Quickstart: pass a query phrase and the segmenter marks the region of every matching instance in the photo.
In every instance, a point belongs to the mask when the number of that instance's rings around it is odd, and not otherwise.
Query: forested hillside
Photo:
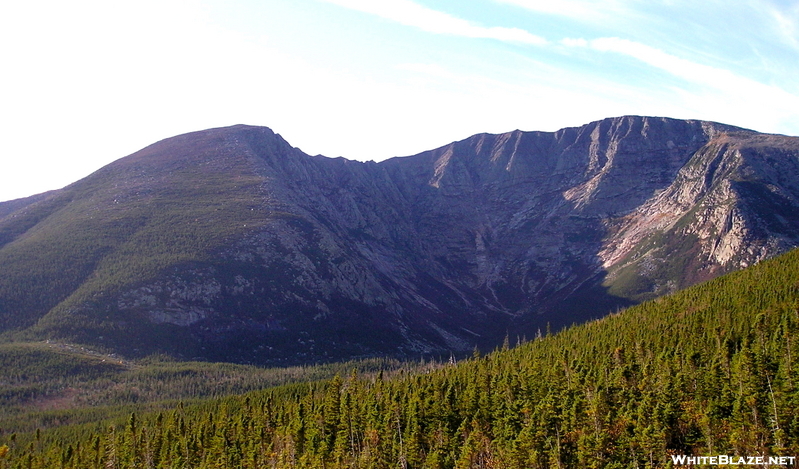
[[[271,368],[223,363],[173,361],[156,355],[142,360],[125,360],[73,345],[52,343],[7,343],[0,346],[0,433],[17,433],[58,426],[94,422],[116,416],[130,414],[134,409],[139,412],[172,408],[179,401],[191,402],[211,398],[218,398],[291,383],[325,380],[355,370],[362,374],[409,372],[419,368],[419,362],[409,363],[391,359],[377,358],[303,366]]]
[[[264,468],[422,467],[432,468],[665,467],[671,454],[799,455],[799,364],[794,363],[799,354],[799,250],[781,257],[606,318],[486,355],[424,373],[410,373],[389,379],[379,375],[363,379],[354,373],[321,383],[298,384],[176,408],[156,414],[130,415],[127,420],[2,437],[1,447],[7,445],[0,467],[134,468]]]

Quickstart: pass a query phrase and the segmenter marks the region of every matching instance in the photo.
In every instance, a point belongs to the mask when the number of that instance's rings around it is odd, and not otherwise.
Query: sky
[[[770,133],[799,134],[799,1],[755,0],[143,0],[128,2],[103,0],[3,2],[0,8],[0,202],[63,187],[112,162],[161,139],[196,130],[238,124],[265,125],[308,154],[376,161],[423,152],[480,132],[500,133],[516,129],[552,131],[620,115],[643,115],[716,121]]]

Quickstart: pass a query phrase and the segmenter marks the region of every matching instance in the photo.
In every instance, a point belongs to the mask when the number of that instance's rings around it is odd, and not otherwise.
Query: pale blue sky
[[[503,132],[515,129],[551,131],[607,117],[630,114],[713,120],[770,133],[799,134],[799,2],[760,0],[731,1],[699,0],[264,0],[260,1],[147,0],[120,2],[101,0],[6,2],[0,10],[0,201],[62,187],[157,140],[190,131],[242,123],[268,126],[307,153],[370,161],[416,153],[482,132]]]

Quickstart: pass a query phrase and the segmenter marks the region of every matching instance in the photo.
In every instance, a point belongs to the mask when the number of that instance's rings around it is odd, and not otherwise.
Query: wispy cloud
[[[698,63],[669,54],[659,49],[633,41],[613,37],[590,40],[585,43],[595,50],[605,52],[613,52],[629,56],[692,83],[722,90],[729,92],[741,93],[746,91],[755,92],[759,95],[770,95],[774,98],[784,95],[793,99],[798,98],[777,88],[738,75],[728,70]],[[571,44],[579,44],[578,40],[571,40]]]
[[[545,39],[520,28],[492,27],[481,26],[467,20],[425,7],[409,0],[321,0],[347,8],[375,15],[409,26],[415,27],[431,33],[451,35],[464,37],[492,39],[512,43],[535,45],[544,45],[549,42]]]
[[[622,0],[559,0],[555,1],[551,0],[495,0],[496,2],[518,6],[535,12],[566,17],[577,20],[595,22],[615,16],[629,16],[630,11]]]
[[[670,77],[670,92],[681,97],[684,108],[702,110],[699,105],[714,110],[710,113],[726,121],[726,116],[738,118],[742,123],[767,121],[779,127],[796,117],[795,109],[799,108],[799,97],[775,84],[758,81],[734,71],[694,61],[638,41],[617,37],[603,37],[595,39],[567,38],[551,42],[527,30],[516,28],[488,27],[423,6],[411,0],[320,0],[347,8],[375,15],[399,23],[434,33],[473,38],[487,38],[508,42],[546,46],[552,51],[558,50],[558,45],[570,48],[581,48],[601,53],[613,53],[633,58],[663,72],[665,77]],[[579,21],[636,23],[635,18],[646,19],[638,9],[642,4],[633,0],[563,0],[556,2],[549,0],[493,0],[499,3],[514,5],[533,11],[564,17]],[[775,10],[774,21],[779,24],[783,36],[791,39],[795,34],[796,22],[791,7]],[[399,67],[454,82],[459,82],[441,67],[404,64]],[[624,77],[617,83],[640,90],[651,89],[646,83],[631,83]],[[543,81],[535,80],[538,87],[543,85]]]
[[[799,50],[799,4],[796,4],[791,7],[782,9],[772,6],[767,9],[771,16],[777,27],[777,31],[780,35],[782,40],[794,48]]]
[[[688,99],[703,103],[706,109],[724,110],[729,117],[737,116],[740,122],[748,121],[756,117],[762,121],[768,121],[776,125],[796,118],[796,109],[799,109],[799,95],[793,94],[777,86],[760,82],[725,69],[698,63],[673,55],[656,48],[630,40],[612,37],[591,40],[577,39],[562,40],[561,44],[574,47],[587,47],[595,51],[619,54],[633,58],[687,82],[687,85],[700,87],[692,92],[685,86],[674,86],[679,93]]]

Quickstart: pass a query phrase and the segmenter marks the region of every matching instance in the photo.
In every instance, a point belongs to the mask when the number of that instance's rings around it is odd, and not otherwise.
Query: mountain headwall
[[[385,353],[413,354],[465,350],[577,322],[749,265],[799,244],[799,138],[762,134],[717,123],[626,116],[553,132],[512,132],[498,135],[482,134],[413,156],[367,163],[305,155],[267,128],[240,126],[197,132],[162,141],[120,160],[63,189],[29,200],[0,203],[0,326],[10,334],[63,338],[132,354],[164,352],[185,357],[260,362],[287,360],[300,361]]]

